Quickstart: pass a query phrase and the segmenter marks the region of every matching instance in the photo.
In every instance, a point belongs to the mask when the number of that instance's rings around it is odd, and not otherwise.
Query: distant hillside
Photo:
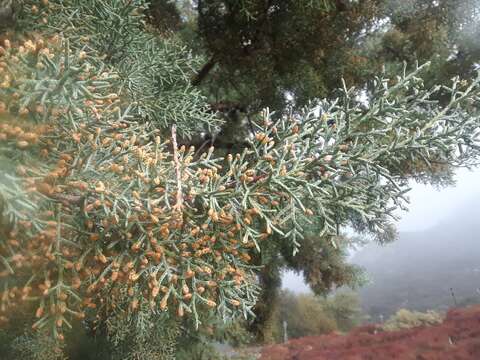
[[[458,304],[480,303],[480,243],[480,199],[475,199],[460,209],[440,224],[426,231],[418,232],[401,233],[396,242],[383,246],[372,244],[365,247],[354,256],[352,262],[365,268],[372,283],[359,291],[364,310],[372,316],[372,320],[377,321],[380,315],[387,317],[400,308],[406,308],[423,311],[429,309],[447,309],[455,304],[450,289],[452,287]]]

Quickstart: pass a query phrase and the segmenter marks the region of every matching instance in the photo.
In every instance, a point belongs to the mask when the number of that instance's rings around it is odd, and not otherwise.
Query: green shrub
[[[325,334],[335,331],[340,331],[345,332],[358,325],[361,321],[362,317],[358,296],[352,292],[339,292],[332,296],[326,297],[321,297],[310,294],[301,294],[297,295],[288,291],[283,291],[281,295],[280,311],[277,319],[276,340],[283,341],[283,322],[287,321],[287,333],[289,338],[297,338],[305,336],[309,336]]]
[[[382,327],[384,330],[391,331],[406,329],[422,326],[429,326],[441,323],[443,320],[443,315],[435,311],[430,310],[424,313],[415,311],[411,311],[406,309],[400,309],[392,316],[386,321]]]

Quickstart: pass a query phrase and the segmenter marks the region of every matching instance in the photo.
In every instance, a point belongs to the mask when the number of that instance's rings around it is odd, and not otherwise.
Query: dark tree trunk
[[[0,0],[0,31],[5,29],[6,28],[14,25],[15,21],[15,0]]]
[[[259,280],[262,291],[261,295],[255,307],[256,318],[252,325],[252,329],[256,336],[258,341],[265,344],[270,344],[275,342],[277,335],[279,320],[279,306],[281,282],[281,277],[280,270],[277,264],[267,264],[262,270],[259,275]]]

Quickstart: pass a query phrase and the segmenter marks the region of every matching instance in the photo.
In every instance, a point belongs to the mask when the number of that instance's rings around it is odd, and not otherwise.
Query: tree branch
[[[180,163],[178,157],[178,147],[176,135],[176,124],[172,125],[172,138],[173,152],[173,156],[175,164],[175,168],[177,180],[177,189],[176,204],[174,205],[174,209],[178,211],[181,211],[183,204],[182,184],[181,177],[181,172]]]
[[[213,55],[208,62],[202,67],[196,76],[192,79],[191,84],[193,86],[197,86],[201,84],[201,83],[207,76],[213,68],[216,65],[217,61]]]

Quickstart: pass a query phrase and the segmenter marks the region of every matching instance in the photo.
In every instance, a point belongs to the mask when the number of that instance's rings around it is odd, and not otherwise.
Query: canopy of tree
[[[357,283],[357,269],[345,263],[344,249],[353,242],[340,234],[347,225],[382,242],[394,239],[394,211],[407,205],[408,181],[413,178],[429,182],[449,181],[453,166],[475,166],[479,155],[479,81],[474,75],[475,43],[462,42],[470,32],[470,12],[456,12],[471,3],[438,1],[415,3],[413,16],[389,2],[295,1],[227,1],[176,2],[132,0],[27,0],[23,2],[0,1],[0,15],[14,24],[2,34],[0,54],[0,323],[27,324],[37,332],[24,342],[31,352],[35,345],[62,357],[61,346],[76,327],[108,345],[102,347],[111,359],[174,357],[185,341],[205,341],[197,334],[209,334],[211,322],[246,317],[261,340],[272,341],[273,317],[277,307],[281,269],[289,267],[302,272],[315,291],[321,293],[340,285]],[[424,59],[440,54],[424,65],[399,66],[394,56],[387,64],[397,75],[381,70],[384,36],[398,33],[407,55],[421,18],[434,10],[435,20],[448,35],[448,40],[428,43],[442,45],[444,53],[426,50],[410,59]],[[462,77],[433,78],[435,68],[449,64],[454,58]]]

